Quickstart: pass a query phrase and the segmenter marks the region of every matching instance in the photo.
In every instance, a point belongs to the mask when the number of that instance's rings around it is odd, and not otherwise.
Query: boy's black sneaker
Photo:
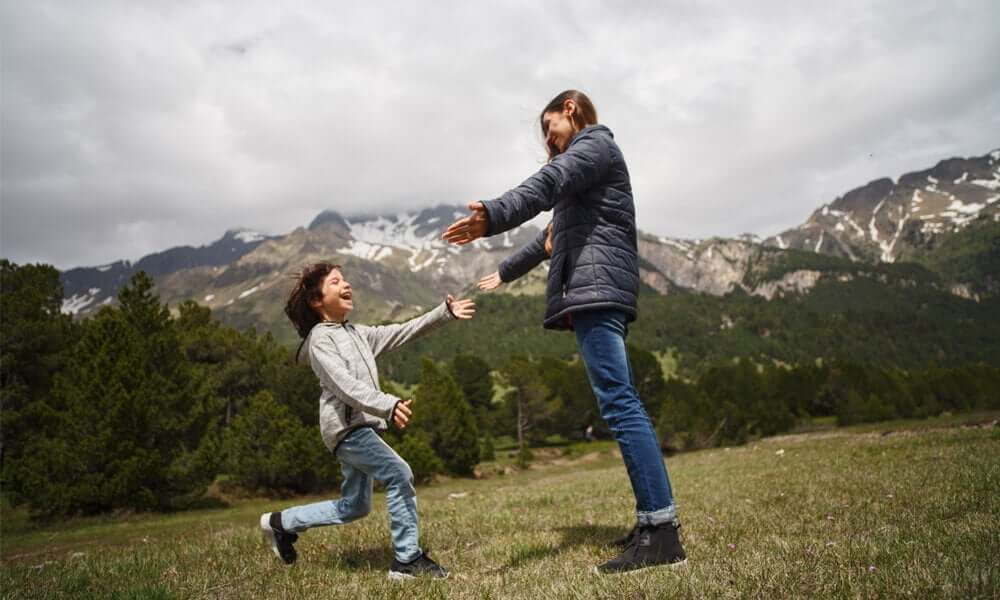
[[[298,540],[298,535],[293,532],[286,532],[281,523],[281,512],[275,512],[261,514],[260,525],[265,542],[269,544],[273,552],[286,564],[293,564],[297,558],[297,552],[293,545]]]
[[[636,533],[628,543],[621,555],[595,568],[596,572],[600,574],[606,574],[625,573],[649,567],[658,566],[678,567],[686,563],[686,555],[680,542],[678,527],[671,523],[667,523],[659,526],[640,526]]]
[[[388,573],[389,579],[401,580],[414,578],[424,576],[428,576],[434,578],[445,578],[449,577],[449,572],[444,568],[439,565],[424,552],[419,557],[408,563],[402,563],[395,558]]]

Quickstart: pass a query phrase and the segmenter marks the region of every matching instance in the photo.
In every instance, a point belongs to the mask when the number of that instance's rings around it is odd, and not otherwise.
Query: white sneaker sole
[[[405,573],[398,572],[389,570],[387,578],[390,580],[399,581],[403,581],[407,580],[416,579],[416,576]],[[443,577],[436,578],[435,576],[430,579],[448,579],[450,576],[450,572]]]
[[[602,573],[597,565],[591,568],[591,572],[596,575],[604,576],[609,575],[632,575],[649,569],[656,568],[678,569],[687,565],[687,559],[672,563],[647,565],[639,568],[627,571]]]
[[[279,559],[283,560],[278,549],[277,541],[269,522],[271,513],[263,513],[260,518],[260,525],[264,542],[269,545],[273,552]]]

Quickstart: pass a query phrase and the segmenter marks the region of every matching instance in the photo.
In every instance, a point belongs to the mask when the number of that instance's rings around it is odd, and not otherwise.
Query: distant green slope
[[[910,259],[920,263],[939,274],[948,281],[966,284],[974,294],[1000,296],[1000,223],[989,218],[981,218],[961,231],[945,238],[939,246],[927,248],[914,254]]]
[[[640,295],[640,319],[630,327],[630,342],[650,351],[678,350],[682,372],[694,373],[712,362],[740,357],[797,363],[836,358],[909,368],[922,367],[931,362],[946,366],[973,362],[1000,363],[1000,301],[993,299],[979,303],[952,295],[932,284],[935,278],[919,267],[897,265],[864,271],[845,282],[829,276],[807,294],[790,294],[770,300],[735,292],[724,297],[686,293],[662,296],[650,291]],[[439,360],[449,360],[460,352],[474,353],[496,367],[512,353],[568,357],[576,352],[573,334],[543,330],[541,323],[545,303],[540,296],[480,295],[476,319],[466,323],[455,323],[379,360],[386,377],[410,383],[418,378],[419,358],[425,354]],[[913,277],[902,276],[912,270]]]

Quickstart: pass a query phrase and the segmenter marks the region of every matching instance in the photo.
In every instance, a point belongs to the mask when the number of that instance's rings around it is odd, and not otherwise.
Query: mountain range
[[[767,298],[792,292],[806,292],[834,270],[837,277],[877,276],[880,263],[918,263],[934,275],[932,285],[972,299],[999,294],[1000,285],[1000,149],[981,157],[944,159],[930,169],[874,181],[850,191],[815,210],[802,225],[763,239],[748,235],[737,238],[679,239],[639,232],[640,273],[646,285],[662,295],[690,291],[721,295],[737,290]],[[158,295],[172,306],[189,299],[209,307],[224,322],[239,327],[256,327],[289,342],[295,335],[281,313],[291,279],[305,263],[330,259],[342,264],[359,300],[355,318],[364,322],[404,318],[439,301],[446,292],[470,291],[471,284],[496,268],[501,260],[536,235],[538,229],[530,224],[465,247],[447,246],[439,237],[444,227],[467,211],[457,206],[441,206],[397,214],[345,216],[332,209],[320,213],[310,224],[281,236],[240,229],[229,230],[220,240],[202,247],[177,247],[147,256],[136,262],[120,261],[101,266],[70,269],[61,274],[65,297],[63,311],[83,317],[115,301],[116,294],[134,272],[142,269],[156,279]],[[546,265],[503,290],[515,294],[542,294]]]

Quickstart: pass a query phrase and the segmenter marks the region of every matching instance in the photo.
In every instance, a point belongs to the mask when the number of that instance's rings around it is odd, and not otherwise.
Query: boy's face
[[[352,290],[350,283],[345,280],[340,270],[334,269],[325,278],[320,289],[322,296],[320,300],[312,301],[311,306],[325,319],[338,321],[343,321],[347,314],[353,309]]]

